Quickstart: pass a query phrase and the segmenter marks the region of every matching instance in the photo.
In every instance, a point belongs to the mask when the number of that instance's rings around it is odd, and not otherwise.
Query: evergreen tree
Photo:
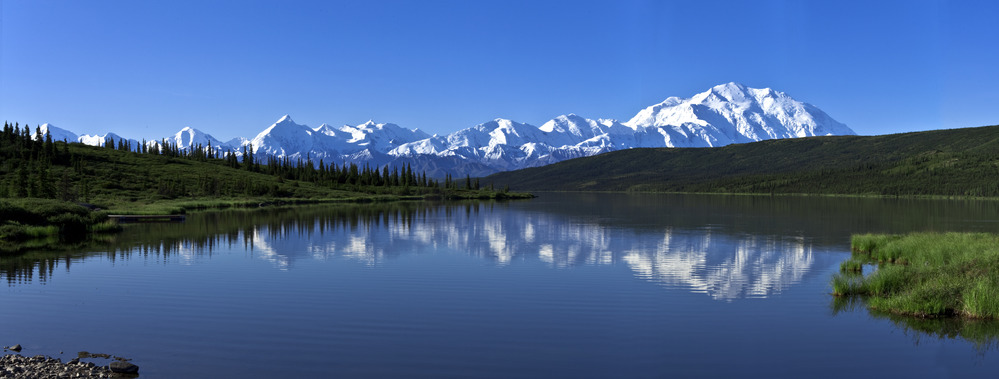
[[[50,133],[46,131],[45,136],[45,140],[44,145],[46,154],[50,161],[56,156],[56,152],[54,144]]]
[[[66,201],[75,201],[75,195],[72,190],[72,181],[70,177],[70,169],[63,169],[62,175],[59,188],[60,190],[60,199]]]
[[[90,184],[89,180],[87,176],[82,176],[78,184],[79,189],[78,192],[81,195],[85,202],[90,202]]]
[[[22,162],[19,166],[17,170],[16,179],[14,185],[14,197],[28,197],[28,181],[29,177],[27,168],[25,163]]]
[[[38,193],[37,197],[46,198],[55,198],[55,193],[54,188],[50,179],[50,171],[48,166],[43,163],[38,172],[38,177],[37,181]]]

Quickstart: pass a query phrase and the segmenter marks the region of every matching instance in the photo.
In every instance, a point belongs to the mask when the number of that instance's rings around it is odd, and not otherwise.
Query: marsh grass
[[[859,259],[849,259],[849,260],[842,262],[840,266],[840,272],[849,272],[862,273],[863,271],[864,261]]]
[[[110,220],[107,220],[91,225],[90,228],[91,233],[103,234],[116,233],[122,231],[122,226],[117,222]]]
[[[977,281],[967,292],[963,293],[962,299],[969,312],[984,318],[999,318],[999,291],[996,290],[999,286],[993,277],[991,281]]]
[[[863,294],[866,290],[863,276],[858,274],[854,274],[847,272],[849,273],[834,276],[834,277],[831,283],[833,288],[833,294],[837,296],[845,296]]]
[[[863,234],[851,237],[853,256],[841,265],[841,272],[832,278],[833,294],[837,296],[862,296],[870,309],[897,314],[924,317],[957,316],[979,319],[999,319],[999,235],[979,233],[915,233],[903,236]],[[877,264],[877,269],[866,275],[861,274],[864,264]]]

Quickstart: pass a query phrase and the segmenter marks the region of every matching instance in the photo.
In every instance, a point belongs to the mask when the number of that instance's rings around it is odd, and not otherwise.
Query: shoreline
[[[95,378],[133,378],[138,377],[139,367],[125,358],[119,357],[113,357],[107,354],[93,354],[86,352],[79,352],[77,357],[63,363],[62,359],[44,355],[29,356],[20,354],[20,346],[15,344],[16,349],[4,349],[5,354],[0,357],[0,377],[9,378],[82,378],[86,379]],[[81,359],[92,359],[101,358],[111,360],[106,364],[98,364],[91,361],[85,361]],[[14,351],[12,354],[7,351]]]
[[[922,232],[902,235],[886,234],[869,234],[853,235],[851,242],[852,257],[840,264],[840,272],[831,278],[832,296],[844,298],[859,298],[871,310],[924,318],[953,317],[972,319],[999,319],[999,277],[995,273],[999,268],[999,235],[987,233],[946,233]],[[872,272],[865,274],[865,267],[876,267]]]
[[[213,212],[234,209],[252,209],[270,207],[346,204],[377,204],[401,202],[499,201],[526,200],[537,197],[529,193],[485,191],[474,191],[464,192],[402,196],[358,193],[358,196],[327,198],[190,198],[148,202],[110,203],[106,209],[98,206],[51,199],[29,198],[0,198],[0,246],[0,257],[10,257],[38,250],[50,249],[65,244],[79,243],[122,232],[120,223],[108,218],[109,214],[132,216],[137,215],[159,215],[163,216],[184,215],[190,212]]]

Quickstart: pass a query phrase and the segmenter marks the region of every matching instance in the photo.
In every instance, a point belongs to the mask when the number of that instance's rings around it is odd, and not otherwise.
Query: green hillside
[[[654,148],[622,150],[591,157],[570,160],[547,166],[493,174],[484,180],[520,190],[545,191],[650,191],[673,192],[807,194],[979,196],[999,197],[999,126],[930,131],[878,136],[839,136],[773,140],[714,148]]]
[[[498,191],[471,178],[435,180],[408,167],[359,167],[354,164],[340,166],[307,160],[254,159],[252,151],[245,151],[241,160],[232,154],[216,155],[207,154],[205,149],[181,150],[169,144],[158,147],[132,146],[126,141],[109,141],[102,147],[53,141],[36,127],[33,133],[29,127],[6,123],[0,133],[0,255],[82,238],[90,234],[118,230],[117,225],[107,220],[108,213],[135,214],[157,214],[180,213],[193,209],[292,203],[345,202],[438,199],[494,199],[530,197],[530,195]]]
[[[511,196],[479,185],[479,181],[468,178],[436,180],[407,167],[360,167],[354,164],[338,166],[321,161],[254,158],[252,150],[243,152],[247,159],[238,159],[234,154],[216,155],[206,154],[203,149],[181,150],[168,143],[158,147],[132,146],[126,141],[111,141],[101,148],[77,143],[54,142],[37,129],[33,133],[28,127],[6,124],[0,134],[0,198],[20,199],[27,198],[50,199],[92,204],[125,212],[133,208],[140,209],[150,204],[167,204],[181,202],[269,201],[368,200],[408,198],[489,198]]]

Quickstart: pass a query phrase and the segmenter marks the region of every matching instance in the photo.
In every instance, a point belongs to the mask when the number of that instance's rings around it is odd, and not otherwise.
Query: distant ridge
[[[540,127],[500,118],[445,135],[429,135],[417,129],[407,129],[394,124],[369,121],[360,125],[335,127],[325,124],[315,128],[295,123],[287,114],[252,138],[236,138],[223,143],[203,131],[186,127],[173,136],[146,143],[155,144],[168,141],[181,149],[212,148],[214,153],[233,152],[241,156],[244,148],[252,148],[257,156],[271,156],[335,164],[354,163],[379,167],[386,165],[410,165],[433,176],[442,177],[447,174],[481,176],[497,172],[545,165],[569,159],[640,147],[714,147],[772,139],[855,134],[850,128],[836,121],[815,106],[795,100],[784,93],[767,88],[755,89],[736,83],[725,83],[685,99],[670,97],[661,103],[643,109],[627,122],[603,119],[595,120],[571,114],[556,117]],[[93,145],[120,138],[112,133],[102,136],[80,136],[59,128],[60,137]],[[131,140],[132,147],[140,142]]]
[[[917,132],[878,136],[836,136],[772,140],[714,148],[634,149],[569,160],[552,165],[494,174],[485,178],[485,182],[507,185],[516,190],[543,191],[635,191],[788,194],[844,194],[900,196],[927,195],[950,196],[999,196],[999,126]]]

